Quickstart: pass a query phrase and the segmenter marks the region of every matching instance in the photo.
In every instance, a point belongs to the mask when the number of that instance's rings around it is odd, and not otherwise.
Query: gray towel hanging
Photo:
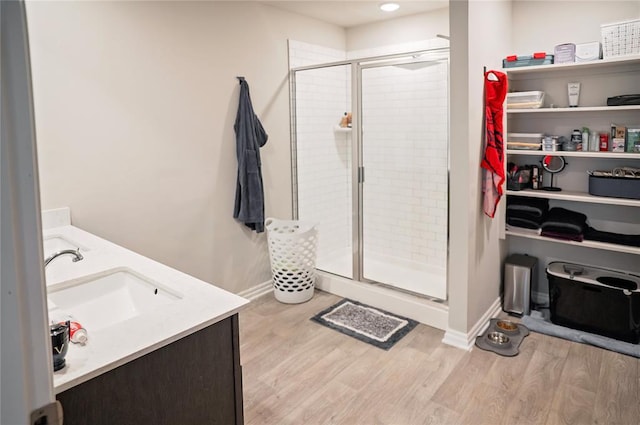
[[[253,109],[250,97],[248,84],[244,77],[237,77],[240,83],[240,89],[239,104],[234,129],[236,136],[236,148],[238,167],[234,211],[233,216],[251,229],[259,233],[264,231],[264,195],[259,148],[266,144],[268,136]]]

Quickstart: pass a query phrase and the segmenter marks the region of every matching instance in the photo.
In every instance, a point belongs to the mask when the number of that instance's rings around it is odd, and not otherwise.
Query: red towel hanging
[[[493,219],[498,204],[503,194],[503,184],[505,179],[504,160],[503,117],[503,104],[506,96],[508,83],[505,73],[493,71],[486,71],[484,76],[485,100],[485,149],[481,167],[485,169],[483,179],[483,209],[485,214]]]

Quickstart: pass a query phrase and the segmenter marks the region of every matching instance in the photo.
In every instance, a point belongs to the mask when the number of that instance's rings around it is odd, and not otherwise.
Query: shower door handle
[[[364,167],[362,166],[360,167],[358,167],[358,183],[364,183],[365,179]]]

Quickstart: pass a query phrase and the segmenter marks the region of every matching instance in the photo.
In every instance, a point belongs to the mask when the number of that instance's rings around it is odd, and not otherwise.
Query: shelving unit
[[[622,125],[640,125],[640,105],[618,106],[606,106],[607,97],[628,93],[640,93],[640,54],[592,62],[545,65],[504,69],[508,76],[511,91],[526,91],[539,90],[545,92],[545,101],[559,107],[532,109],[505,109],[508,133],[539,133],[569,137],[572,129],[586,126],[598,132],[607,131],[611,123]],[[640,234],[640,200],[595,196],[588,194],[588,169],[608,170],[620,166],[629,166],[640,168],[640,153],[615,152],[516,150],[506,150],[507,161],[519,164],[538,163],[545,156],[561,156],[567,158],[567,168],[555,177],[556,186],[562,187],[562,191],[556,192],[529,189],[517,191],[507,190],[506,196],[519,196],[549,199],[553,206],[559,206],[586,214],[590,225],[598,230],[628,234]],[[526,253],[539,258],[538,283],[537,288],[546,287],[544,268],[551,261],[566,261],[640,273],[640,247],[587,240],[580,242],[551,238],[509,226],[505,233],[509,253]],[[568,103],[567,82],[581,82],[580,107],[566,107]]]

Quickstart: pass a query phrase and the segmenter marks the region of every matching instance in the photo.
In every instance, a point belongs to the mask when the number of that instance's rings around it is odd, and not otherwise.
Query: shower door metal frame
[[[296,111],[296,72],[301,71],[349,65],[351,70],[351,92],[352,120],[352,252],[352,280],[391,287],[395,290],[404,290],[380,282],[364,278],[364,266],[363,258],[364,254],[363,203],[363,184],[365,180],[365,171],[363,162],[362,129],[361,121],[362,113],[362,69],[444,60],[445,58],[430,59],[422,56],[437,53],[447,53],[446,61],[449,60],[450,47],[443,47],[396,54],[378,56],[326,63],[292,68],[290,72],[290,111]],[[292,217],[298,220],[298,191],[297,142],[297,129],[296,114],[292,112],[291,117],[292,205]],[[412,294],[428,298],[432,297],[412,293]],[[449,225],[447,216],[447,229]]]

